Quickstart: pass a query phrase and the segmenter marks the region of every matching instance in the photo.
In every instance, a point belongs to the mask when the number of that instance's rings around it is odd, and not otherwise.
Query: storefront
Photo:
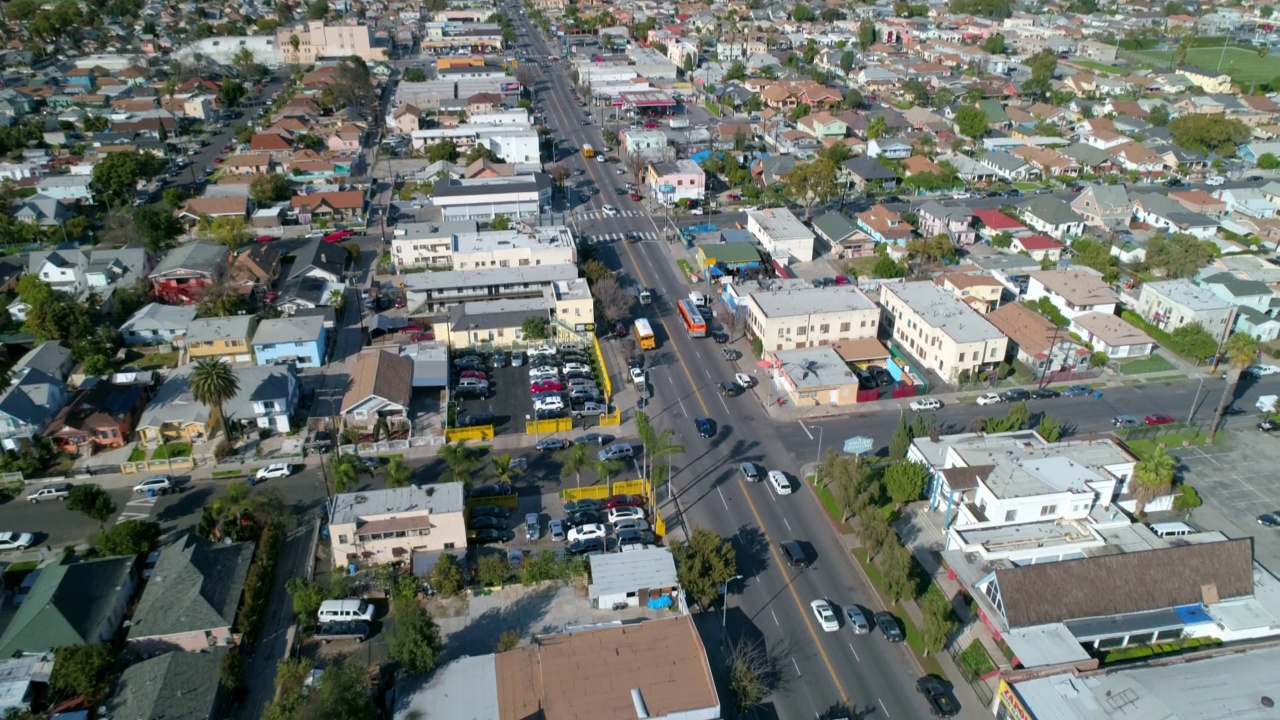
[[[998,690],[997,697],[998,702],[996,716],[997,720],[1035,720],[1035,716],[1026,708],[1013,686],[1005,680],[1001,679]]]

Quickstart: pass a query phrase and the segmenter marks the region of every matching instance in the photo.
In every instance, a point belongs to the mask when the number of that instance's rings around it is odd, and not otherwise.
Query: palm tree
[[[337,493],[345,493],[358,484],[360,476],[372,473],[358,456],[351,454],[336,454],[331,457],[329,469],[333,476],[334,488]]]
[[[456,443],[443,445],[437,455],[446,463],[451,481],[467,482],[476,464],[476,458],[471,448],[467,446],[465,440],[461,440]]]
[[[1133,483],[1132,493],[1136,500],[1136,514],[1142,514],[1146,504],[1158,497],[1168,494],[1172,488],[1175,471],[1175,459],[1167,453],[1163,446],[1159,446],[1149,457],[1139,461],[1135,466],[1132,479]]]
[[[593,468],[596,473],[606,486],[606,490],[611,492],[610,480],[612,475],[624,469],[626,466],[623,462],[613,459],[607,459],[603,460],[598,460],[594,463]]]
[[[587,446],[583,443],[575,443],[556,453],[555,458],[561,465],[560,475],[561,479],[566,479],[571,475],[575,476],[577,487],[581,488],[581,471],[591,463],[587,453]]]
[[[412,473],[412,469],[399,457],[393,457],[385,468],[385,480],[387,488],[396,488],[409,486]]]
[[[327,299],[330,306],[334,307],[336,311],[341,311],[344,305],[345,299],[345,295],[343,291],[338,289],[334,289],[329,292]]]
[[[228,363],[216,358],[206,358],[196,362],[189,378],[189,387],[193,397],[199,402],[215,409],[220,418],[225,438],[229,441],[230,437],[227,420],[223,412],[223,404],[236,396],[239,390],[237,376]]]
[[[513,462],[510,454],[504,454],[494,458],[493,463],[493,476],[496,481],[511,484],[517,476],[524,472],[518,467],[513,466]]]
[[[877,139],[882,136],[887,132],[887,122],[882,116],[875,116],[870,119],[867,124],[866,133],[868,140]]]
[[[647,478],[649,474],[650,449],[657,444],[657,435],[650,418],[645,411],[636,411],[634,418],[638,436],[643,448],[640,466],[640,472],[643,477]]]
[[[1227,340],[1224,349],[1225,360],[1228,366],[1227,372],[1228,382],[1216,411],[1207,442],[1213,443],[1218,429],[1234,395],[1236,388],[1246,369],[1257,360],[1259,349],[1259,341],[1254,337],[1245,333],[1236,333]],[[1231,377],[1231,369],[1235,370],[1234,377]]]

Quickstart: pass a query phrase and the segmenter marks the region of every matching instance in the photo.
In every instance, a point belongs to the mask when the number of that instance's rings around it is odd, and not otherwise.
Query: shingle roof
[[[366,353],[359,356],[351,373],[351,388],[343,398],[342,409],[344,413],[353,406],[372,396],[376,396],[403,406],[409,406],[412,387],[413,361],[408,358],[384,351]]]
[[[20,606],[0,639],[0,657],[10,657],[17,652],[40,652],[53,648],[99,642],[95,633],[104,626],[117,604],[119,594],[129,589],[126,581],[133,567],[135,555],[83,560],[67,555],[57,562],[42,568],[25,602]]]
[[[133,615],[133,622],[128,635],[130,640],[228,627],[232,626],[254,550],[254,543],[236,543],[229,545],[215,545],[190,533],[183,538],[161,549],[152,575]]]
[[[158,277],[177,270],[187,270],[207,274],[211,274],[226,256],[226,247],[214,243],[201,241],[197,241],[179,245],[167,254],[157,265],[150,277]]]
[[[206,720],[214,715],[215,705],[218,701],[221,660],[227,650],[223,648],[211,648],[201,652],[170,652],[132,665],[123,672],[114,695],[106,703],[107,715],[115,720]]]
[[[1252,539],[1244,538],[1219,542],[1184,545],[1161,549],[1028,565],[995,571],[1008,625],[1015,628],[1087,618],[1141,612],[1250,596],[1253,592]]]

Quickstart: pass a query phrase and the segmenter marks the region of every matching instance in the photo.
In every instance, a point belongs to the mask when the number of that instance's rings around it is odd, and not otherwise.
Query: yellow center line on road
[[[786,585],[832,680],[835,684],[843,702],[847,707],[850,703],[848,695],[837,675],[833,665],[821,643],[805,605],[799,597],[794,585],[788,577]],[[706,404],[678,345],[664,320],[658,316],[657,321],[663,328],[669,342],[676,355],[705,416],[710,415]],[[739,482],[757,525],[765,537],[776,567],[781,568],[786,567],[777,549],[776,545],[765,528],[759,513],[744,482],[739,477]],[[623,242],[623,246],[635,269],[636,274],[646,287],[651,287],[641,268],[629,244]]]

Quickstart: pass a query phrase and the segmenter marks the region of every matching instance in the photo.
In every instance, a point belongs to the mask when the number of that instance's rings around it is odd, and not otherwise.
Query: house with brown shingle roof
[[[271,172],[272,161],[269,155],[261,154],[243,154],[227,157],[220,166],[225,173],[236,175],[250,175],[267,174]]]
[[[914,236],[914,228],[903,220],[900,215],[881,204],[876,204],[866,211],[856,214],[856,225],[878,242],[902,246]]]
[[[1080,350],[1084,350],[1079,343],[1072,339],[1066,328],[1058,328],[1037,311],[1011,301],[987,315],[987,319],[1009,339],[1009,352],[1039,375],[1050,365],[1050,354],[1052,358],[1051,373],[1073,368],[1081,359]]]
[[[342,401],[341,412],[346,426],[369,429],[380,419],[408,418],[413,375],[413,361],[408,357],[381,350],[361,354],[352,368],[350,381],[351,386]]]
[[[291,200],[291,208],[300,215],[329,217],[339,220],[348,219],[356,217],[363,211],[364,195],[361,190],[348,190],[294,195]]]
[[[1227,203],[1203,190],[1190,190],[1172,191],[1168,193],[1168,197],[1192,212],[1204,214],[1214,218],[1222,218],[1227,214],[1228,208]]]
[[[250,143],[250,152],[259,153],[270,153],[275,152],[287,154],[293,150],[293,144],[286,134],[279,132],[261,132],[253,134]]]
[[[941,176],[945,175],[945,170],[939,165],[926,157],[919,155],[904,158],[901,162],[902,167],[907,177],[924,173],[927,173]]]
[[[223,217],[238,218],[245,219],[249,206],[249,199],[246,195],[240,197],[200,197],[190,199],[178,214],[179,218],[193,222],[197,222],[206,217],[211,219]]]
[[[1040,169],[1044,176],[1062,176],[1073,177],[1078,176],[1081,170],[1080,165],[1077,161],[1051,148],[1032,146],[1028,145],[1016,148],[1010,153]]]

